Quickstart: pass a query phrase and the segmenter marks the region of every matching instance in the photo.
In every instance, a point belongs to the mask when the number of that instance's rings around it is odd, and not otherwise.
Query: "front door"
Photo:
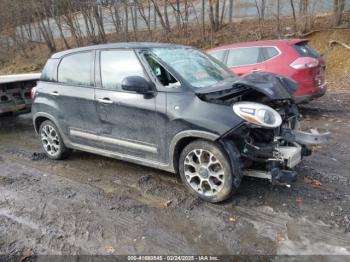
[[[153,160],[158,160],[160,135],[157,128],[156,117],[156,103],[157,93],[149,94],[146,95],[122,90],[121,85],[123,79],[128,76],[141,76],[147,79],[145,72],[137,56],[133,50],[101,50],[99,56],[99,66],[96,70],[97,87],[95,91],[96,106],[100,121],[99,132],[99,138],[104,144],[106,150]]]

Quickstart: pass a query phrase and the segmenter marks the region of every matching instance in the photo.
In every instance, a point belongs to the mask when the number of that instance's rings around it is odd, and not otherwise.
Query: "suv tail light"
[[[320,63],[319,62],[317,59],[310,57],[298,57],[294,62],[290,64],[291,67],[297,70],[299,69],[303,69],[312,68],[319,66]]]
[[[31,89],[31,94],[30,92],[31,99],[34,99],[36,92],[36,86]]]

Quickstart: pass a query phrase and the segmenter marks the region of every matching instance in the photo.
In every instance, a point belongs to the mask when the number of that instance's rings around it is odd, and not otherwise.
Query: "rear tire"
[[[70,154],[72,150],[66,147],[61,136],[57,127],[52,121],[48,120],[47,120],[42,123],[41,124],[39,130],[39,136],[41,143],[43,149],[47,157],[54,160],[61,160],[67,158]]]
[[[192,194],[208,202],[215,203],[223,201],[231,197],[236,191],[241,180],[239,156],[233,156],[230,160],[227,153],[220,144],[203,140],[196,140],[185,147],[181,153],[179,160],[179,171],[182,181]]]

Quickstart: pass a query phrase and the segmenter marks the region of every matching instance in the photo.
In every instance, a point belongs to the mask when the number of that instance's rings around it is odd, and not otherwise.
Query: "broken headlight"
[[[262,104],[251,102],[238,102],[233,105],[233,111],[240,117],[250,123],[260,126],[268,128],[275,128],[281,125],[282,119],[279,113],[275,110],[268,106]]]

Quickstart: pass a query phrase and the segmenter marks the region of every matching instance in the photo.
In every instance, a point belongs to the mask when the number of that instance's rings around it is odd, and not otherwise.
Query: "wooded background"
[[[104,43],[109,41],[108,35],[115,34],[124,41],[143,41],[138,36],[137,32],[146,31],[152,40],[152,34],[161,33],[165,40],[169,40],[169,34],[175,34],[179,37],[190,38],[189,27],[199,29],[202,42],[208,40],[212,34],[220,30],[227,24],[232,24],[249,19],[257,23],[254,29],[258,39],[262,37],[266,21],[273,22],[276,38],[290,36],[299,36],[316,29],[315,20],[316,16],[328,16],[328,28],[350,27],[348,11],[350,7],[350,0],[216,0],[135,0],[131,1],[119,0],[0,0],[0,63],[10,59],[8,55],[10,50],[15,50],[28,57],[28,45],[45,45],[51,54],[58,50],[92,44]],[[281,19],[289,18],[288,27],[282,26]]]

